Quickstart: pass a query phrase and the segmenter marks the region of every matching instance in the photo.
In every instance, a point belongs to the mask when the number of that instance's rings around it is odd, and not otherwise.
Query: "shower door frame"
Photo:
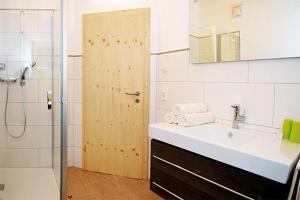
[[[67,105],[67,49],[67,12],[68,0],[60,0],[60,9],[25,9],[27,8],[22,9],[4,8],[0,8],[0,12],[2,10],[29,11],[27,10],[46,11],[51,11],[60,10],[61,14],[60,19],[60,24],[61,32],[60,30],[61,54],[61,83],[60,87],[61,89],[61,111],[60,109],[61,117],[61,122],[60,120],[61,125],[60,134],[61,134],[60,159],[61,164],[60,171],[60,186],[59,190],[60,196],[60,200],[67,200]]]
[[[67,198],[67,118],[68,120],[67,113],[68,102],[67,99],[67,70],[68,72],[67,65],[67,23],[68,17],[67,19],[68,12],[67,14],[68,6],[68,0],[60,0],[61,18],[61,24],[60,22],[61,28],[61,65],[62,69],[61,78],[61,168],[60,195],[60,199],[62,200],[66,200]]]

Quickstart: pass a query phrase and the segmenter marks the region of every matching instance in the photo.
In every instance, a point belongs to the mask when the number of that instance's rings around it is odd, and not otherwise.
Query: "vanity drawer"
[[[159,161],[154,161],[159,168],[155,167],[151,168],[151,183],[152,187],[158,187],[166,189],[168,191],[167,193],[176,195],[170,195],[176,198],[181,197],[178,199],[220,199],[241,200],[246,199],[241,196],[231,192],[219,187],[215,187],[215,185],[181,170],[171,166]]]
[[[287,184],[281,184],[276,182],[254,174],[228,165],[211,159],[173,146],[156,140],[152,140],[151,145],[151,170],[152,167],[160,169],[162,161],[163,162],[168,165],[174,166],[178,166],[177,168],[196,176],[200,177],[207,182],[214,183],[215,187],[223,187],[237,193],[244,195],[253,199],[287,199],[288,194],[291,181],[291,177]]]

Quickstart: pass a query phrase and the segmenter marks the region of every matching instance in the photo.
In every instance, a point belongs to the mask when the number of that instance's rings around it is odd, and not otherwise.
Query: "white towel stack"
[[[189,104],[177,104],[173,107],[172,112],[167,113],[165,116],[165,121],[166,121],[171,124],[176,124],[180,126],[195,126],[209,123],[214,122],[214,116],[213,114],[208,112],[207,106],[203,103],[191,103]]]

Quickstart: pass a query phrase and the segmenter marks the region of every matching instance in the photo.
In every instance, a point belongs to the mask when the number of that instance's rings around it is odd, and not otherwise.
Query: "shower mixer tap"
[[[17,78],[13,77],[0,77],[0,82],[9,83],[13,83],[17,82]]]

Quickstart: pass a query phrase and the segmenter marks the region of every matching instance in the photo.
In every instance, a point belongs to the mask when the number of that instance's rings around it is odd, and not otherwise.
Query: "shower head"
[[[27,71],[29,68],[30,67],[25,67],[22,73],[22,78],[23,76],[25,80],[25,75]],[[37,62],[32,62],[30,66],[32,68],[34,68],[36,66]]]
[[[29,68],[30,67],[25,67],[23,71],[22,70],[20,85],[23,86],[25,85],[26,73]],[[37,62],[32,62],[30,66],[32,68],[34,68],[36,66]]]

